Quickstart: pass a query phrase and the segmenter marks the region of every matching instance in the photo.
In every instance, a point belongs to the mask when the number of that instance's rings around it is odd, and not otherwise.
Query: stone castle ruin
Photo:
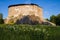
[[[5,21],[6,25],[7,23],[8,25],[9,21],[13,20],[14,23],[19,24],[52,24],[49,22],[44,20],[43,15],[42,11],[43,13],[43,9],[39,6],[36,4],[17,4],[15,5],[10,5],[8,8],[8,16]]]

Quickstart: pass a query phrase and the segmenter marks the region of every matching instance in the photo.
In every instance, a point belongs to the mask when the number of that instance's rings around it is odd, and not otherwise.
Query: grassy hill
[[[60,27],[58,26],[54,26],[42,25],[29,25],[25,24],[15,25],[9,25],[4,24],[0,25],[0,40],[60,40]]]

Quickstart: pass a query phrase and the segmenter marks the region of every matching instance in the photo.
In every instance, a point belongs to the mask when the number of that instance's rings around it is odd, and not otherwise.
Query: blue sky
[[[8,15],[8,6],[14,4],[20,4],[24,3],[22,4],[27,3],[32,3],[37,4],[42,7],[43,11],[43,14],[44,18],[48,18],[52,15],[58,15],[60,12],[60,0],[0,0],[0,13],[2,13],[4,18],[6,18]]]

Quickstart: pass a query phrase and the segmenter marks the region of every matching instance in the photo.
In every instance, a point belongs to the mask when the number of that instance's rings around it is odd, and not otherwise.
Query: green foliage
[[[0,24],[3,24],[4,22],[4,20],[2,19],[0,19]]]
[[[3,24],[4,23],[3,16],[0,12],[0,24]]]
[[[50,17],[50,21],[56,24],[56,25],[60,25],[60,14],[56,15],[58,16],[53,15]]]
[[[26,25],[21,24],[19,25],[0,25],[0,40],[60,40],[60,27],[49,26],[45,25],[30,25],[24,24]]]
[[[56,23],[56,17],[57,16],[53,15],[50,17],[50,21],[54,23]]]
[[[56,20],[56,24],[59,25],[60,25],[60,14],[58,14]]]
[[[7,23],[10,24],[14,24],[14,20],[12,19]]]
[[[14,17],[13,16],[9,17],[11,18],[8,23],[9,24],[14,24]]]
[[[2,13],[0,13],[0,19],[4,18],[3,17]]]
[[[45,20],[49,21],[51,20],[47,19]]]

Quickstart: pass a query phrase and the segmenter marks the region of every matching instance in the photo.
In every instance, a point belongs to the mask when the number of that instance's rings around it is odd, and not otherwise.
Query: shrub
[[[56,27],[44,25],[30,25],[24,24],[26,25],[22,24],[19,24],[21,25],[0,25],[0,40],[60,40],[60,27]]]
[[[3,18],[3,14],[1,12],[0,15],[0,24],[3,24],[4,22]]]

